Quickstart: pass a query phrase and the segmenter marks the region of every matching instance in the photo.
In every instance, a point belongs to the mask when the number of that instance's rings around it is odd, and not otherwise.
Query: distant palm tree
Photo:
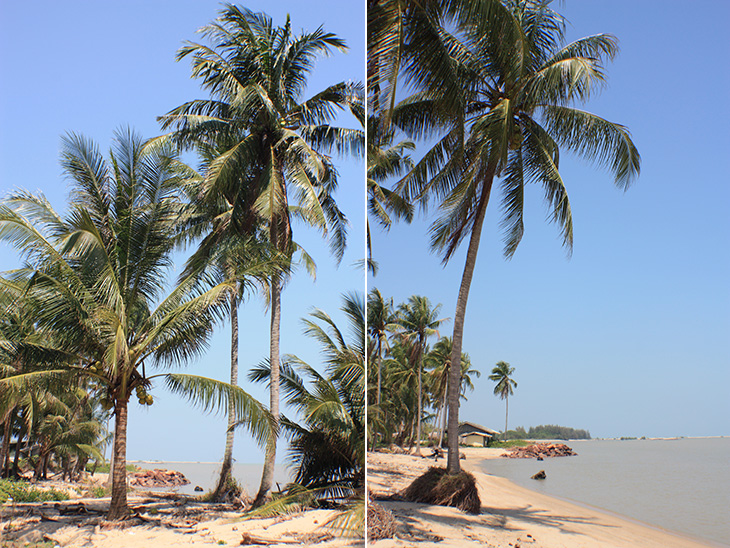
[[[421,455],[421,422],[423,411],[423,396],[422,381],[423,357],[426,352],[427,339],[434,335],[438,335],[438,327],[446,320],[438,318],[441,307],[441,303],[432,308],[428,297],[414,295],[409,298],[408,302],[400,305],[399,310],[399,323],[401,327],[401,335],[412,343],[412,351],[409,358],[413,368],[417,371],[418,387],[417,421],[416,434],[416,454]]]
[[[331,248],[339,261],[345,252],[347,219],[334,202],[333,193],[337,185],[337,173],[326,152],[334,149],[340,152],[363,152],[362,131],[334,127],[330,125],[337,111],[350,107],[362,93],[362,84],[342,82],[328,87],[306,100],[302,99],[316,57],[347,48],[344,41],[320,28],[313,32],[294,36],[289,18],[283,27],[276,27],[269,16],[227,4],[217,20],[200,30],[212,45],[189,43],[178,51],[178,60],[191,56],[193,74],[212,95],[213,99],[189,101],[160,118],[163,128],[172,128],[176,139],[181,145],[194,146],[201,142],[211,143],[222,137],[234,139],[235,143],[211,162],[205,177],[204,192],[215,195],[219,186],[230,184],[229,173],[247,169],[254,184],[256,202],[233,211],[236,218],[248,216],[252,212],[265,222],[269,241],[276,250],[289,258],[297,251],[292,239],[292,216],[299,218],[329,236]],[[271,372],[270,389],[270,411],[276,421],[279,416],[279,378],[281,293],[285,278],[281,275],[272,275],[270,282],[271,322],[270,353]],[[261,483],[254,505],[262,505],[273,483],[276,443],[274,439],[267,447]],[[304,252],[303,257],[311,270],[313,264]]]
[[[441,418],[441,423],[438,447],[442,446],[444,433],[446,426],[446,419],[448,388],[453,343],[451,337],[442,337],[429,352],[425,359],[425,368],[430,369],[431,385],[431,390],[435,405]],[[466,391],[473,391],[474,387],[472,377],[480,377],[481,372],[473,368],[468,353],[464,353],[462,357],[461,390],[461,397],[465,398]]]
[[[506,442],[507,436],[508,412],[508,399],[509,395],[513,395],[513,388],[517,388],[517,383],[511,377],[516,369],[508,363],[500,360],[493,369],[488,378],[493,382],[497,383],[494,389],[494,394],[497,395],[506,402],[505,428],[504,433],[504,439]]]
[[[165,273],[171,266],[176,234],[184,211],[180,168],[171,149],[143,139],[128,129],[116,133],[109,162],[101,155],[96,144],[74,133],[62,139],[62,167],[72,182],[72,202],[65,218],[55,212],[45,198],[18,191],[0,205],[0,239],[13,244],[28,260],[29,266],[12,273],[26,284],[25,291],[44,306],[35,307],[35,321],[39,330],[53,333],[53,339],[70,358],[67,364],[40,372],[22,373],[0,379],[0,384],[11,390],[26,390],[35,378],[74,373],[95,383],[115,418],[111,500],[108,519],[127,517],[126,452],[128,403],[135,391],[141,405],[152,405],[153,397],[147,393],[155,377],[162,377],[170,390],[198,401],[205,408],[226,408],[230,398],[234,400],[238,420],[246,420],[258,442],[267,443],[274,426],[266,410],[241,389],[211,379],[181,374],[148,375],[148,368],[184,362],[202,352],[216,320],[224,315],[229,296],[235,289],[235,281],[228,280],[203,290],[194,275],[180,282],[165,296]]]

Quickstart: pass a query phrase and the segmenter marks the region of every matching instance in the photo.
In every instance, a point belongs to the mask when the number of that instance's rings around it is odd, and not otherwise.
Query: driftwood
[[[578,455],[571,448],[564,444],[537,443],[523,447],[518,447],[510,448],[509,452],[501,455],[501,457],[510,458],[536,458],[541,461],[542,458],[553,457],[571,456]]]

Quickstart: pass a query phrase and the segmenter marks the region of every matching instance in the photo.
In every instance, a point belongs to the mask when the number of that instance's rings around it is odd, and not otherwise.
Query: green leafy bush
[[[17,481],[4,479],[0,481],[0,502],[5,503],[11,498],[16,502],[34,502],[57,501],[64,501],[69,499],[68,494],[55,488],[47,489],[40,489],[23,481]]]

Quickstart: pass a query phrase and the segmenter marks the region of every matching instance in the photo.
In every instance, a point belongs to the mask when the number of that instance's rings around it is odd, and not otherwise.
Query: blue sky
[[[189,61],[174,62],[175,53],[185,40],[197,40],[196,30],[215,18],[222,4],[209,0],[167,1],[88,2],[72,0],[65,2],[37,1],[32,9],[18,2],[0,2],[0,142],[0,196],[17,187],[43,192],[58,210],[64,210],[68,188],[58,165],[60,136],[70,130],[92,138],[108,151],[113,129],[128,124],[147,137],[161,133],[155,118],[186,101],[206,96],[191,77]],[[302,226],[294,226],[295,239],[315,258],[319,268],[316,283],[301,272],[286,288],[283,295],[282,353],[295,353],[312,364],[319,364],[318,347],[301,334],[301,320],[315,305],[339,319],[340,294],[354,290],[364,291],[365,274],[352,264],[364,254],[364,162],[337,159],[341,185],[335,198],[351,222],[348,250],[339,268],[318,234]],[[216,461],[223,457],[225,423],[223,418],[200,414],[187,403],[159,388],[152,391],[157,403],[148,409],[131,404],[128,443],[128,459],[189,460]],[[254,11],[265,11],[281,26],[290,12],[294,29],[312,31],[321,25],[345,39],[351,50],[319,61],[309,82],[315,92],[342,80],[364,80],[364,3],[336,0],[299,3],[252,1],[243,4]],[[261,299],[253,296],[241,309],[240,363],[242,379],[248,366],[259,363],[268,353],[268,316]],[[216,334],[205,357],[183,369],[187,372],[229,380],[229,331],[226,325]],[[263,462],[263,454],[248,437],[238,434],[233,457],[242,463]],[[14,251],[0,246],[0,271],[17,266]],[[268,402],[267,390],[242,380],[243,386],[263,402]],[[340,122],[349,127],[358,127],[355,118],[345,115]],[[282,444],[278,458],[285,457]]]
[[[548,222],[540,188],[529,188],[526,206],[526,234],[512,261],[503,259],[499,218],[499,195],[494,195],[487,214],[467,311],[464,348],[482,374],[468,400],[461,405],[460,417],[500,430],[504,429],[505,403],[492,394],[494,384],[486,378],[497,361],[504,360],[514,366],[518,387],[509,404],[509,427],[554,424],[589,429],[594,437],[627,436],[730,435],[730,254],[730,203],[728,137],[730,81],[726,65],[730,49],[725,26],[730,17],[730,3],[705,0],[688,5],[675,1],[641,0],[583,1],[569,0],[553,4],[569,21],[568,40],[598,33],[612,33],[620,39],[621,53],[608,67],[608,86],[585,108],[610,120],[627,125],[642,156],[642,175],[626,193],[615,188],[609,173],[563,153],[560,168],[569,191],[574,219],[575,242],[572,259],[567,259],[556,228]],[[381,271],[367,282],[398,302],[418,293],[443,304],[442,316],[452,318],[465,257],[465,245],[444,269],[438,257],[428,252],[427,219],[422,218],[410,225],[396,224],[387,235],[374,229],[374,253]],[[448,321],[440,334],[451,335],[454,323]]]

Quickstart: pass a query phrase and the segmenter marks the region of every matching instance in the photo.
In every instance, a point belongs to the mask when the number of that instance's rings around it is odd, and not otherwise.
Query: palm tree
[[[155,377],[162,377],[170,390],[198,401],[205,408],[223,408],[233,399],[239,420],[246,419],[258,442],[266,443],[274,426],[262,406],[241,389],[206,378],[177,374],[148,375],[148,368],[187,361],[202,352],[215,320],[221,318],[235,283],[228,280],[204,291],[193,276],[179,283],[166,297],[162,292],[165,271],[171,266],[176,233],[184,209],[178,166],[172,151],[153,142],[146,142],[130,130],[117,131],[108,163],[95,145],[81,136],[70,134],[62,140],[62,167],[72,183],[72,202],[65,218],[56,213],[45,198],[18,191],[0,206],[0,239],[15,245],[30,263],[12,275],[26,283],[26,292],[43,305],[36,308],[35,320],[39,329],[53,333],[61,349],[70,355],[73,365],[41,372],[44,378],[69,372],[90,379],[100,387],[103,404],[113,410],[115,421],[113,450],[112,493],[108,519],[119,519],[128,516],[126,476],[126,437],[129,400],[135,390],[141,405],[152,405],[153,399],[148,392]],[[0,379],[0,384],[13,389],[26,387],[39,375],[30,373]]]
[[[352,293],[344,296],[342,310],[349,323],[350,333],[349,338],[326,312],[317,309],[310,314],[311,319],[304,319],[305,333],[320,344],[325,366],[324,375],[296,356],[286,356],[282,369],[282,385],[287,403],[304,417],[299,423],[293,418],[284,418],[281,423],[290,440],[290,459],[294,472],[294,484],[287,488],[289,498],[296,500],[301,498],[303,486],[321,504],[332,503],[339,504],[354,499],[364,502],[365,461],[365,304],[361,295]],[[270,379],[271,369],[267,362],[249,372],[249,379],[258,382]]]
[[[229,297],[229,317],[231,328],[231,352],[230,385],[238,386],[238,353],[239,339],[238,308],[246,288],[254,284],[263,289],[274,272],[286,269],[285,258],[277,255],[262,235],[259,220],[250,212],[241,219],[234,215],[234,210],[249,211],[256,196],[251,192],[255,188],[248,179],[251,175],[249,170],[229,174],[230,182],[219,186],[220,195],[205,195],[201,190],[204,177],[190,170],[185,187],[191,205],[185,217],[185,227],[179,238],[184,243],[200,238],[196,251],[188,260],[179,279],[183,280],[194,274],[209,283],[213,280],[219,283],[225,280],[236,280],[236,289]],[[228,420],[223,460],[217,485],[211,496],[211,501],[221,501],[238,494],[232,474],[233,452],[236,418],[233,403],[229,401]],[[225,141],[212,144],[198,143],[197,150],[202,162],[202,170],[207,170],[213,160],[229,148]],[[251,269],[252,264],[261,265],[257,272]]]
[[[442,447],[444,434],[446,427],[446,419],[447,401],[451,359],[453,345],[451,337],[442,337],[434,346],[425,358],[425,367],[430,370],[430,379],[431,390],[438,413],[442,418],[438,446]],[[461,365],[462,369],[461,376],[461,397],[465,399],[466,391],[473,391],[474,387],[472,377],[480,377],[480,371],[473,368],[468,354],[463,352]]]
[[[366,228],[366,236],[369,268],[374,276],[378,270],[372,256],[372,246],[369,221],[371,216],[383,229],[388,230],[392,224],[392,216],[410,223],[413,217],[413,206],[399,195],[381,185],[386,180],[391,177],[403,175],[411,169],[413,165],[408,152],[415,149],[415,144],[409,140],[404,140],[393,145],[395,134],[394,129],[387,129],[380,119],[375,116],[368,116],[367,153],[367,175],[368,209],[369,216]]]
[[[617,187],[627,189],[640,170],[640,158],[627,129],[571,105],[586,102],[596,87],[605,81],[603,59],[615,57],[618,43],[613,35],[595,35],[564,45],[564,19],[540,0],[518,0],[503,3],[475,2],[475,12],[488,5],[494,16],[490,19],[458,18],[455,32],[449,32],[443,25],[444,18],[459,2],[443,2],[444,10],[428,12],[427,19],[433,32],[428,46],[435,54],[406,64],[408,79],[419,91],[398,105],[392,121],[413,136],[440,135],[437,141],[409,175],[399,183],[398,190],[407,200],[438,201],[440,217],[430,226],[432,246],[447,263],[464,239],[469,241],[456,307],[453,338],[452,364],[460,364],[467,301],[475,266],[483,222],[494,182],[500,182],[506,257],[512,257],[523,235],[523,200],[526,183],[539,183],[544,189],[552,221],[559,225],[564,244],[570,253],[573,235],[572,216],[565,185],[558,170],[560,146],[613,171]],[[452,475],[460,470],[457,439],[460,366],[452,368],[449,389],[449,445],[448,468]],[[404,44],[405,51],[415,50],[419,44]]]
[[[422,378],[423,362],[428,338],[433,335],[438,335],[437,329],[444,319],[437,319],[441,308],[440,304],[432,308],[430,302],[427,297],[415,296],[410,297],[407,303],[400,305],[399,310],[400,314],[399,323],[402,330],[401,335],[413,343],[410,359],[412,366],[417,372],[418,385],[417,389],[418,393],[416,439],[416,454],[420,456],[421,436],[421,421],[423,410]]]
[[[172,128],[176,139],[182,146],[193,146],[201,142],[214,142],[223,137],[236,142],[211,162],[205,176],[204,193],[217,195],[219,186],[229,184],[228,173],[249,170],[256,201],[233,210],[235,218],[247,216],[252,212],[266,223],[268,239],[276,250],[290,258],[297,249],[292,240],[292,216],[302,220],[329,236],[331,248],[339,261],[344,253],[346,237],[346,219],[331,196],[337,185],[337,173],[326,153],[330,151],[362,153],[362,131],[335,128],[329,124],[338,110],[351,107],[362,94],[362,85],[343,82],[330,86],[306,100],[301,99],[316,57],[347,48],[343,40],[321,29],[294,37],[288,18],[283,27],[275,27],[270,17],[226,4],[218,19],[200,30],[212,45],[189,43],[178,51],[178,60],[191,56],[193,76],[200,79],[213,98],[188,102],[160,118],[163,128]],[[273,275],[270,280],[271,324],[270,361],[271,365],[270,411],[276,422],[279,417],[279,360],[282,275]],[[260,488],[255,500],[256,507],[263,503],[272,484],[276,447],[275,438],[267,448]],[[296,206],[289,203],[290,197],[296,199]]]
[[[508,397],[513,394],[513,388],[517,388],[517,383],[510,377],[513,375],[515,368],[511,367],[509,363],[500,360],[493,369],[489,377],[490,380],[496,383],[494,390],[494,394],[505,400],[506,406],[504,441],[507,439],[508,403]]]

